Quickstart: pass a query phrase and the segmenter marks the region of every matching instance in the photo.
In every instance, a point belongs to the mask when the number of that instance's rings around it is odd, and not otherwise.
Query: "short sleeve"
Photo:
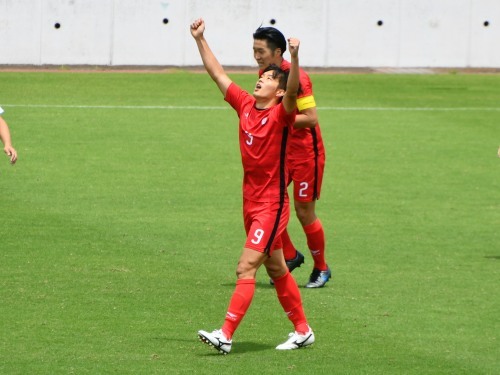
[[[237,85],[233,81],[228,88],[224,100],[230,104],[234,108],[238,114],[241,113],[243,105],[249,96],[249,94],[243,90]]]
[[[281,103],[275,107],[275,114],[278,122],[284,127],[292,126],[295,122],[296,115],[296,111],[292,111],[291,113],[287,113],[282,103]]]

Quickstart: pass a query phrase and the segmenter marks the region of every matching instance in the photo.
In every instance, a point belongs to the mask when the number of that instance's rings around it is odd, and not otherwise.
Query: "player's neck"
[[[270,108],[278,104],[278,101],[274,98],[270,99],[266,98],[256,98],[255,107],[258,109],[265,109]]]
[[[279,66],[277,67],[281,67],[281,65],[284,59],[282,56],[278,58],[273,62],[273,64]]]

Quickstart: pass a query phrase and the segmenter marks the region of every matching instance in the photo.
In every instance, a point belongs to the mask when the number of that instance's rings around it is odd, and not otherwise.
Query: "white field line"
[[[0,107],[13,107],[36,108],[50,108],[73,109],[150,109],[173,110],[216,110],[227,109],[230,107],[220,106],[138,106],[116,105],[62,105],[40,104],[2,104]]]
[[[147,106],[117,105],[66,105],[44,104],[0,104],[0,106],[6,108],[10,107],[14,108],[18,107],[25,108],[40,108],[81,109],[115,109],[156,110],[226,110],[231,108],[228,106]],[[415,107],[316,107],[322,111],[406,111],[484,111],[500,111],[500,107]]]
[[[318,110],[348,111],[500,111],[500,107],[455,107],[457,108],[449,107],[318,107]]]

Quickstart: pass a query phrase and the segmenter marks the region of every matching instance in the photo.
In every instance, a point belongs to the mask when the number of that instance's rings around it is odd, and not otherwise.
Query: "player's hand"
[[[299,40],[295,38],[289,38],[288,41],[289,51],[291,56],[293,57],[297,57],[298,55],[300,40]]]
[[[204,35],[203,34],[205,30],[205,24],[203,19],[201,18],[200,18],[196,20],[191,24],[190,29],[192,35],[195,39],[199,38]]]
[[[14,148],[10,146],[6,146],[3,151],[7,154],[6,155],[10,157],[10,163],[14,165],[17,160],[17,152]]]

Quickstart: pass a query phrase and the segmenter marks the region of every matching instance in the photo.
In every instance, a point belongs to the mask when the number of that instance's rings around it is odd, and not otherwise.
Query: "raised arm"
[[[193,22],[190,27],[191,33],[196,42],[201,57],[206,70],[210,76],[217,85],[224,96],[225,96],[228,88],[232,82],[230,78],[226,74],[223,68],[209,47],[207,42],[204,37],[205,25],[204,20],[200,18]]]
[[[296,109],[296,103],[299,86],[299,61],[298,54],[300,42],[297,38],[288,38],[289,51],[291,56],[291,65],[288,78],[286,92],[283,98],[282,102],[285,109],[288,114]]]

